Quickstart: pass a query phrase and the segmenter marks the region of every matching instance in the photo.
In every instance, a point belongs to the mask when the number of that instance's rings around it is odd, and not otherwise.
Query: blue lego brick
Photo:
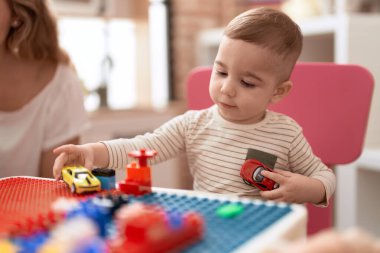
[[[191,211],[195,211],[199,213],[203,216],[205,223],[205,234],[204,239],[183,251],[187,253],[214,252],[222,253],[225,252],[232,252],[244,243],[252,239],[260,234],[272,224],[278,221],[292,211],[290,205],[266,205],[259,202],[240,202],[200,197],[187,196],[168,193],[159,193],[156,192],[138,197],[131,197],[131,202],[137,201],[149,204],[159,205],[170,211],[184,212]],[[244,209],[242,213],[231,218],[225,218],[218,216],[217,211],[220,207],[232,203],[237,203],[242,205]]]
[[[115,189],[116,183],[115,174],[115,170],[106,168],[96,168],[92,170],[92,174],[95,176],[100,180],[101,184],[101,188],[104,190],[110,190]]]
[[[111,177],[98,176],[96,177],[100,180],[101,184],[101,188],[104,190],[110,190],[115,189],[116,182],[115,179],[114,175],[113,177]]]

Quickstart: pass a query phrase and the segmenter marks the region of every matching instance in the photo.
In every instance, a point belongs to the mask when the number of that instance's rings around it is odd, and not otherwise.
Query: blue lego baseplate
[[[291,205],[269,205],[259,202],[244,202],[183,195],[168,193],[161,193],[156,192],[138,197],[131,197],[130,202],[138,201],[149,204],[159,205],[170,211],[184,212],[191,211],[199,212],[203,216],[205,223],[205,235],[203,240],[189,247],[183,251],[187,253],[214,252],[220,253],[233,251],[246,242],[258,235],[292,211]],[[244,210],[241,214],[231,218],[227,218],[219,217],[216,213],[217,209],[225,205],[234,203],[243,205]]]

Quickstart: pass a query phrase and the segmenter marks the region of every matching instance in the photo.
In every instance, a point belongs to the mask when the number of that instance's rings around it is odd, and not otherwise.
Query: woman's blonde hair
[[[50,9],[48,0],[7,0],[13,17],[18,21],[19,25],[14,27],[12,25],[7,38],[7,47],[12,53],[23,59],[36,60],[42,60],[46,59],[58,62],[69,64],[70,61],[68,56],[65,51],[60,48],[59,44],[57,23],[56,18]]]

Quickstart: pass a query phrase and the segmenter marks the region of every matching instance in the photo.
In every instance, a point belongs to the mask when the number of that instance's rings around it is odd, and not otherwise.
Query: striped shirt
[[[336,187],[335,176],[331,169],[324,165],[319,158],[314,155],[309,144],[303,135],[301,127],[292,119],[285,115],[268,110],[265,117],[260,123],[243,125],[230,122],[223,119],[219,114],[215,105],[207,109],[196,111],[189,111],[170,120],[154,131],[131,139],[119,139],[103,142],[107,147],[109,154],[109,168],[123,169],[131,161],[127,154],[131,151],[143,148],[156,150],[159,154],[150,162],[153,164],[173,158],[182,153],[186,153],[189,168],[194,180],[193,185],[194,190],[225,194],[230,194],[248,197],[260,198],[259,192],[257,188],[245,184],[240,176],[240,169],[246,158],[248,149],[256,149],[273,155],[277,157],[274,168],[297,173],[320,180],[325,187],[327,200],[331,197]]]

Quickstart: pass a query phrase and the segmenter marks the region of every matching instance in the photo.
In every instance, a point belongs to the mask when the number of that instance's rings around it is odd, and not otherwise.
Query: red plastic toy
[[[204,231],[204,221],[201,215],[195,212],[188,212],[183,214],[166,212],[162,207],[138,203],[135,203],[121,208],[116,215],[116,224],[118,229],[119,237],[123,240],[115,241],[110,243],[111,251],[115,253],[123,252],[136,253],[156,253],[179,252],[185,248],[190,244],[199,240],[203,237]]]
[[[157,152],[153,150],[148,150],[142,149],[138,151],[133,151],[128,154],[130,156],[139,159],[138,165],[136,162],[129,163],[126,168],[127,170],[127,175],[124,181],[119,182],[119,190],[127,194],[131,194],[136,196],[145,194],[151,192],[151,175],[150,168],[147,164],[147,159],[156,156]]]
[[[271,171],[269,172],[274,172],[274,171],[260,162],[254,159],[249,159],[244,162],[241,169],[240,174],[240,175],[243,179],[243,180],[246,184],[255,186],[261,190],[266,191],[275,189],[279,187],[278,183],[264,176],[260,173],[264,170]]]

